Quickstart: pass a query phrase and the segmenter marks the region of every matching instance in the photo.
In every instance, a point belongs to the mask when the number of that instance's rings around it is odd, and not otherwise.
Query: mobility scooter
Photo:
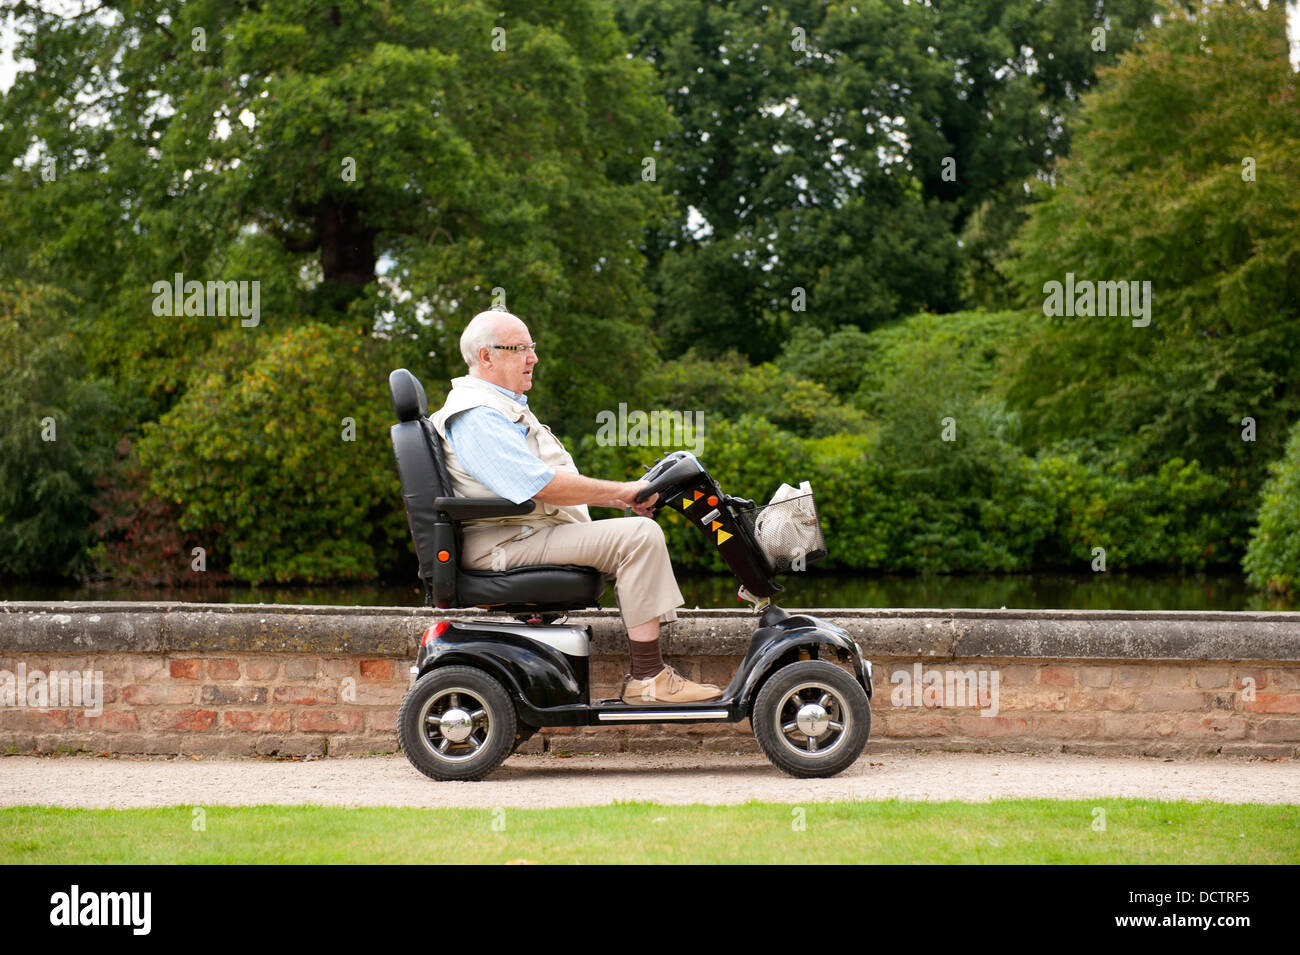
[[[748,716],[761,749],[773,764],[795,777],[825,777],[841,772],[859,757],[870,732],[871,665],[844,630],[813,616],[781,610],[770,598],[783,589],[775,577],[826,555],[810,496],[764,507],[724,493],[691,452],[671,452],[648,469],[639,501],[658,493],[653,513],[671,507],[707,534],[740,582],[740,596],[753,604],[758,623],[740,666],[719,700],[687,704],[629,704],[617,699],[590,700],[588,664],[592,629],[565,624],[563,614],[597,606],[606,581],[593,567],[536,564],[493,572],[459,568],[460,520],[531,513],[535,502],[455,497],[422,385],[407,369],[397,369],[388,379],[397,423],[390,431],[427,604],[442,609],[475,607],[507,616],[438,621],[424,633],[412,672],[415,679],[400,708],[397,731],[402,751],[419,771],[436,780],[478,780],[489,774],[541,727],[667,723],[740,722]],[[777,510],[800,502],[798,511]]]

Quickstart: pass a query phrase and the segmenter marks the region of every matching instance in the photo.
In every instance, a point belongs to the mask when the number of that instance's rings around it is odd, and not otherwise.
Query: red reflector
[[[447,562],[450,556],[448,551],[442,550],[437,553],[437,558],[439,562]]]
[[[426,630],[421,641],[421,646],[426,646],[432,641],[442,636],[450,626],[449,621],[440,621]]]
[[[708,505],[712,507],[716,506],[718,503],[718,497],[710,495],[707,500]]]

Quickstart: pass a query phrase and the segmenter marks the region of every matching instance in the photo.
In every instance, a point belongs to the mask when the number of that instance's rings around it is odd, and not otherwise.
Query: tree
[[[409,361],[432,362],[434,378],[461,372],[456,340],[469,316],[501,300],[527,319],[549,355],[565,357],[568,374],[540,377],[538,399],[558,429],[579,428],[635,382],[634,371],[654,354],[644,330],[649,314],[637,244],[647,217],[663,207],[656,185],[641,178],[642,161],[673,126],[664,106],[651,94],[649,68],[628,58],[609,10],[600,2],[467,2],[444,6],[425,0],[245,3],[130,0],[84,8],[69,17],[28,3],[6,3],[20,35],[16,56],[34,60],[0,104],[0,275],[37,271],[73,293],[94,368],[117,380],[136,421],[165,412],[185,388],[187,362],[232,322],[208,315],[159,316],[152,307],[154,283],[174,278],[259,282],[261,334],[310,317],[402,340]]]
[[[1295,78],[1286,61],[1282,6],[1237,2],[1172,12],[1142,48],[1124,57],[1085,100],[1071,156],[1058,164],[1055,187],[1043,185],[1006,271],[1018,282],[1027,303],[1043,310],[1049,283],[1077,280],[1150,283],[1149,326],[1124,315],[1040,318],[1010,393],[1023,410],[1027,437],[1038,444],[1085,438],[1138,471],[1153,473],[1169,458],[1182,457],[1227,480],[1232,492],[1219,504],[1232,519],[1235,547],[1241,548],[1267,464],[1281,454],[1287,431],[1300,414],[1300,388],[1294,374],[1294,356],[1300,348],[1300,115]]]
[[[84,345],[71,331],[66,297],[56,289],[16,282],[12,288],[0,288],[0,413],[0,576],[70,575],[85,569],[93,515],[90,506],[95,476],[106,468],[112,456],[112,438],[116,426],[112,393],[104,382],[84,375]]]
[[[760,361],[775,356],[792,327],[814,324],[827,332],[847,323],[865,330],[917,311],[953,312],[963,303],[963,254],[957,240],[972,213],[986,206],[982,222],[1000,224],[1002,207],[1022,201],[1006,188],[1045,167],[1069,145],[1064,121],[1101,66],[1136,40],[1154,8],[1153,0],[1119,0],[1113,3],[984,0],[901,4],[887,0],[821,3],[804,0],[620,0],[617,14],[638,55],[655,66],[664,96],[682,127],[665,140],[660,177],[678,201],[678,216],[658,221],[646,244],[656,289],[658,325],[674,355],[691,347],[719,354],[733,347]],[[1006,230],[994,228],[971,237],[985,259],[997,260]],[[791,301],[802,289],[806,312]]]

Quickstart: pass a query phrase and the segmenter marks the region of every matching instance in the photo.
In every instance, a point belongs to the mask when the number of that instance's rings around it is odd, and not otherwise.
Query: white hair
[[[496,345],[497,325],[500,317],[518,318],[510,313],[500,309],[493,309],[476,314],[467,325],[460,338],[460,350],[468,368],[472,370],[479,365],[479,349]]]

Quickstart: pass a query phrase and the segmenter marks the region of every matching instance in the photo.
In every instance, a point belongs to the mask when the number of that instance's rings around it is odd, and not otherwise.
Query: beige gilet
[[[498,497],[495,492],[478,482],[462,465],[447,439],[446,426],[452,416],[478,406],[487,406],[503,413],[512,423],[523,422],[529,427],[525,440],[529,451],[554,470],[579,473],[572,458],[552,432],[527,408],[490,384],[477,378],[465,376],[452,379],[452,387],[442,408],[430,417],[441,440],[445,464],[456,495],[464,497]],[[556,507],[537,500],[537,506],[531,514],[463,521],[461,526],[585,522],[591,521],[586,504]]]

